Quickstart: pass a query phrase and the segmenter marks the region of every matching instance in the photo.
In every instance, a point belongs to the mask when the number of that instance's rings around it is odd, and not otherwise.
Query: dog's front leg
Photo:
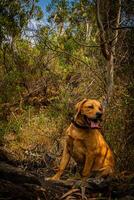
[[[65,146],[63,152],[62,157],[58,171],[51,179],[54,180],[59,180],[61,176],[62,175],[64,170],[68,164],[70,159],[70,155],[71,157],[70,152],[72,150],[73,140],[72,138],[68,136],[68,138],[66,140]]]
[[[92,169],[93,164],[95,156],[94,157],[94,153],[90,152],[87,152],[85,156],[85,162],[84,167],[82,171],[82,175],[83,179],[87,177],[89,177],[90,173]]]
[[[84,167],[82,173],[82,183],[81,187],[82,195],[82,199],[87,199],[85,193],[86,183],[87,185],[86,181],[87,183],[87,178],[88,178],[92,169],[93,164],[94,160],[94,156],[95,157],[93,153],[91,152],[87,152],[85,156],[85,162]]]

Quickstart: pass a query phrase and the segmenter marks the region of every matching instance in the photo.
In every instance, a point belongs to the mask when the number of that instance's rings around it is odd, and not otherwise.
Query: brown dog
[[[73,121],[67,130],[67,137],[60,165],[58,172],[50,179],[55,180],[61,179],[60,178],[61,174],[62,175],[65,168],[69,162],[71,155],[75,161],[76,161],[78,165],[82,166],[82,172],[81,174],[83,178],[87,178],[88,177],[92,174],[94,173],[100,176],[106,176],[112,174],[114,171],[114,164],[115,166],[114,158],[113,154],[111,150],[100,132],[100,122],[103,110],[101,105],[99,101],[95,100],[85,99],[77,103],[76,107],[77,113],[75,116]]]

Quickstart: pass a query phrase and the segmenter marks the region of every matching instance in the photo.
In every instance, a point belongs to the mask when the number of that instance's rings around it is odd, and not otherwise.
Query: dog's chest
[[[79,135],[79,136],[76,134],[72,134],[71,137],[73,138],[72,147],[70,153],[72,157],[73,157],[76,162],[81,162],[83,163],[85,159],[86,154],[91,151],[95,148],[95,142],[91,145],[90,141],[90,137],[89,136],[85,136]]]
[[[68,134],[73,140],[73,150],[74,148],[77,152],[78,150],[86,152],[86,150],[91,149],[96,147],[97,140],[96,139],[96,135],[94,131],[93,132],[91,131],[87,131],[71,129],[68,133]]]

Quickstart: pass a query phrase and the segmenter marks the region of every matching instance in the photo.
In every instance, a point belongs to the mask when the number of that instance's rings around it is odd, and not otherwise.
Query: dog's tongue
[[[98,122],[95,122],[91,121],[91,125],[90,123],[91,128],[100,128],[100,126]]]

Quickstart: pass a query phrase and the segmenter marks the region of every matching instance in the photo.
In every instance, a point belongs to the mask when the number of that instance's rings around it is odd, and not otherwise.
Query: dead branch
[[[26,199],[27,200],[35,200],[39,199],[42,200],[49,199],[47,200],[72,199],[82,199],[81,191],[82,181],[80,180],[73,179],[55,181],[45,180],[48,175],[48,168],[44,173],[44,177],[39,177],[39,174],[31,175],[27,170],[27,172],[17,167],[15,167],[10,164],[4,162],[0,162],[0,198],[5,199],[9,199],[7,198],[18,200],[16,199],[22,200]],[[112,199],[124,197],[129,196],[131,200],[134,195],[134,173],[122,173],[117,176],[104,178],[89,178],[85,187],[86,197],[91,198],[95,194],[96,196],[101,194],[101,198],[106,199],[110,197]],[[49,176],[50,174],[52,172],[49,172]]]

